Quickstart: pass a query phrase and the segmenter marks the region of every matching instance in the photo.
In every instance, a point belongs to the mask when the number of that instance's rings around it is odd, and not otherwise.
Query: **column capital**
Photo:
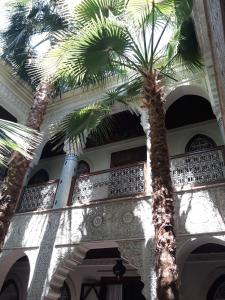
[[[63,149],[68,157],[68,155],[78,156],[79,155],[78,150],[81,150],[77,148],[79,147],[78,146],[74,140],[74,142],[66,140],[64,143],[64,145]]]

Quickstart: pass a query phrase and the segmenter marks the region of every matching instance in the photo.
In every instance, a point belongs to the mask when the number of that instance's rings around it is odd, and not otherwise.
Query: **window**
[[[204,135],[198,134],[191,138],[189,142],[187,144],[185,150],[185,152],[195,152],[205,150],[216,147],[216,143],[209,137]]]
[[[134,148],[117,152],[112,153],[111,156],[111,168],[113,167],[117,167],[130,164],[134,164],[139,162],[146,161],[147,151],[146,146],[142,146],[140,147]]]
[[[77,176],[79,176],[85,174],[90,173],[90,167],[88,163],[86,161],[82,160],[78,163],[77,172]]]

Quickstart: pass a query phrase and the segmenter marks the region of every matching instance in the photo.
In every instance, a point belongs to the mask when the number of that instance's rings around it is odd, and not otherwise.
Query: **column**
[[[64,148],[64,150],[66,153],[65,159],[58,186],[54,203],[53,208],[61,208],[66,206],[68,201],[71,186],[72,178],[75,175],[77,167],[78,161],[79,156],[75,154],[75,147],[69,143],[65,143]]]

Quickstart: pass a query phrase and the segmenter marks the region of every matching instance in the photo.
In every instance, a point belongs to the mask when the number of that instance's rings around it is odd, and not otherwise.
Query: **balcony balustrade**
[[[198,152],[181,155],[171,158],[171,175],[173,183],[175,187],[180,187],[190,185],[192,186],[195,185],[219,182],[224,180],[225,176],[224,169],[224,147],[219,147],[214,149]]]
[[[72,182],[69,204],[74,204],[79,203],[81,204],[93,202],[92,201],[139,195],[145,195],[145,170],[146,166],[144,162],[132,165],[110,169],[98,172],[82,175]],[[224,168],[224,147],[219,147],[214,149],[177,156],[171,158],[171,174],[173,183],[176,189],[200,185],[210,184],[224,181],[225,177]],[[57,188],[58,182],[56,181],[40,185],[36,185],[27,187],[24,192],[19,210],[19,212],[23,212],[32,210],[52,208]]]
[[[27,187],[24,191],[18,212],[25,212],[40,209],[47,209],[52,208],[54,201],[58,184],[58,180],[42,184],[38,184],[30,186]]]
[[[83,203],[95,200],[101,200],[111,198],[115,198],[128,196],[132,195],[143,194],[145,191],[145,176],[144,172],[145,168],[145,163],[139,163],[139,164],[127,166],[126,167],[114,168],[104,171],[89,174],[81,176],[76,180],[72,196],[72,202],[73,204],[77,202]]]

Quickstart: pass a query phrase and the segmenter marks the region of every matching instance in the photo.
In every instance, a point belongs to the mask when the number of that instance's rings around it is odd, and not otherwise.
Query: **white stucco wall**
[[[185,148],[188,142],[194,135],[198,134],[202,134],[210,137],[214,140],[217,145],[218,146],[223,144],[222,137],[220,133],[220,130],[216,120],[209,120],[211,121],[202,122],[189,125],[174,129],[168,131],[168,143],[170,154],[171,156],[180,154],[185,153]]]

